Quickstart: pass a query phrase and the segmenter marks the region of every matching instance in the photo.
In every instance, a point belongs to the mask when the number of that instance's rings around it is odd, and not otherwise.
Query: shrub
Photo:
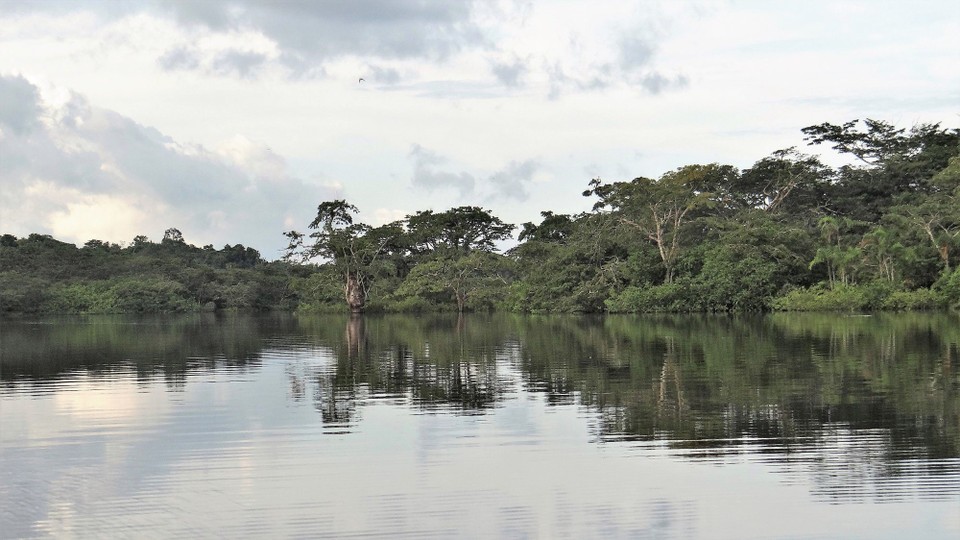
[[[136,279],[130,278],[114,283],[108,290],[110,306],[107,311],[130,313],[150,313],[196,311],[200,309],[200,305],[190,299],[188,289],[180,283],[163,278],[146,278]]]
[[[960,267],[949,273],[946,273],[935,283],[933,288],[941,294],[945,303],[957,309],[960,309]]]
[[[851,311],[874,310],[923,310],[943,308],[947,303],[947,297],[943,292],[933,289],[900,290],[888,282],[877,281],[861,285],[839,285],[831,289],[821,284],[807,289],[794,289],[773,300],[772,305],[773,309],[781,311]]]
[[[774,299],[771,303],[771,307],[775,310],[784,311],[856,311],[866,309],[869,302],[868,296],[862,288],[855,286],[839,285],[832,289],[819,285],[806,289],[793,289],[785,295]]]
[[[13,271],[0,272],[0,312],[11,312],[32,313],[42,311],[47,297],[48,282],[42,279],[26,275]]]
[[[243,282],[224,286],[220,290],[220,297],[223,307],[230,308],[249,308],[254,307],[257,303],[257,290],[256,285],[248,282]]]
[[[859,289],[863,297],[863,306],[859,309],[868,310],[875,310],[886,309],[885,304],[886,300],[893,294],[897,292],[906,292],[900,290],[892,283],[888,281],[873,281],[860,285],[847,287]]]
[[[881,307],[888,310],[927,310],[943,308],[947,305],[947,300],[946,296],[936,290],[924,288],[911,291],[896,291],[889,295],[884,301]]]
[[[311,310],[305,306],[322,306],[327,305],[334,306],[345,305],[343,284],[337,274],[329,272],[317,272],[305,277],[296,277],[291,280],[290,287],[300,300],[300,309]],[[321,311],[329,311],[328,308]]]
[[[703,268],[696,278],[697,286],[692,290],[697,294],[689,299],[688,309],[693,310],[720,311],[760,311],[766,309],[774,292],[779,286],[776,281],[777,265],[766,259],[751,246],[745,246],[738,250],[733,250],[722,247],[708,251]]]
[[[44,311],[60,313],[101,313],[113,311],[113,298],[108,289],[103,283],[72,283],[70,284],[60,284],[51,288],[48,298],[44,307]]]
[[[692,289],[690,283],[672,283],[655,286],[643,287],[631,286],[606,301],[606,306],[609,311],[614,312],[679,312],[694,311],[700,308],[690,301]]]

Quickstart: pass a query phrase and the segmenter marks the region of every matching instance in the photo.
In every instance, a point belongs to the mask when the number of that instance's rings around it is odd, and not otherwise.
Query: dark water
[[[0,325],[0,537],[222,537],[787,538],[960,538],[960,317],[956,314],[730,317],[528,317],[512,316],[422,317],[254,316],[205,314],[179,317],[99,317],[4,321]]]

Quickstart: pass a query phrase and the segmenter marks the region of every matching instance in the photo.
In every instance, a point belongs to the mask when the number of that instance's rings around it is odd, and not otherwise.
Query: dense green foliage
[[[218,250],[187,245],[177,229],[170,229],[159,245],[139,236],[126,248],[92,239],[82,249],[41,235],[0,237],[0,308],[6,312],[125,312],[197,310],[205,308],[296,308],[306,311],[406,311],[502,309],[537,312],[650,312],[707,311],[933,309],[960,304],[960,131],[925,123],[906,130],[878,120],[837,125],[826,123],[802,129],[810,145],[828,145],[850,161],[836,169],[794,148],[776,151],[743,170],[725,164],[687,165],[658,177],[608,183],[598,178],[589,181],[583,194],[595,202],[592,211],[570,216],[543,210],[541,223],[522,223],[517,245],[504,254],[496,251],[515,229],[480,207],[462,206],[442,212],[422,211],[378,228],[353,221],[357,208],[343,200],[321,202],[307,233],[287,231],[290,242],[284,262],[264,262],[256,251],[239,245]]]
[[[295,308],[300,301],[293,285],[313,273],[310,269],[280,262],[266,263],[256,250],[238,244],[217,250],[210,246],[200,248],[186,244],[177,229],[170,229],[159,244],[138,235],[127,248],[93,239],[81,247],[58,241],[46,235],[33,234],[19,239],[5,234],[0,241],[0,308],[1,312],[110,313],[177,312],[231,308],[246,309]]]
[[[512,292],[512,308],[539,311],[591,311],[634,312],[697,311],[930,309],[960,304],[957,291],[960,238],[960,132],[926,124],[905,130],[875,120],[840,125],[824,124],[803,129],[811,145],[827,144],[853,161],[836,169],[793,148],[777,151],[744,170],[721,164],[688,165],[654,179],[645,178],[609,183],[594,178],[583,195],[596,199],[593,212],[574,216],[558,216],[545,211],[542,224],[524,224],[521,245],[512,251],[521,270]]]

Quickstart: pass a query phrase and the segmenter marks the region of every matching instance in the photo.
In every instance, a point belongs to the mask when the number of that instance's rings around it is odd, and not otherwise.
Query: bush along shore
[[[179,229],[169,228],[158,243],[140,235],[121,245],[94,239],[79,247],[42,234],[0,236],[0,313],[143,313],[230,309],[322,311],[458,311],[499,309],[521,312],[693,312],[910,310],[960,308],[960,131],[929,123],[902,129],[879,120],[816,124],[801,130],[807,145],[834,152],[848,163],[834,168],[795,147],[776,151],[744,169],[718,163],[687,165],[654,177],[609,182],[597,177],[585,182],[583,194],[593,205],[592,211],[569,215],[542,210],[540,221],[513,226],[477,206],[418,211],[399,221],[376,227],[355,221],[357,208],[345,200],[321,201],[315,219],[302,231],[281,232],[290,241],[281,261],[265,261],[255,249],[238,244],[221,247],[188,245]],[[516,245],[505,252],[496,248],[514,239]]]

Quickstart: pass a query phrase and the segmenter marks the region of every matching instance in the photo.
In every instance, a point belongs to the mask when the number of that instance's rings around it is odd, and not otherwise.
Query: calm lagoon
[[[20,319],[0,321],[0,537],[166,537],[821,538],[960,538],[960,315],[932,314],[603,317],[487,315],[447,316],[323,316],[208,314],[178,316]]]

